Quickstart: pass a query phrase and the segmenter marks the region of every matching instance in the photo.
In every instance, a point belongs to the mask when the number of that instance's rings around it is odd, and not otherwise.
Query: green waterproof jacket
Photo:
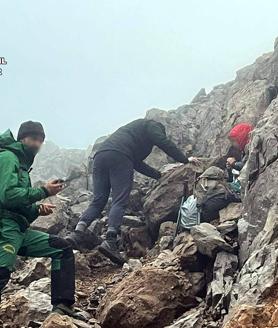
[[[38,207],[35,203],[47,197],[47,192],[43,187],[39,188],[32,188],[29,173],[29,171],[34,160],[34,155],[25,145],[15,140],[10,130],[7,130],[4,134],[0,135],[0,219],[7,218],[15,220],[19,225],[22,231],[26,230],[32,221],[34,221],[39,215]]]

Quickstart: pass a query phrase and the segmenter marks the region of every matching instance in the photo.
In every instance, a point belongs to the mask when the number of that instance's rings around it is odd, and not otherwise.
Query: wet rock
[[[162,327],[168,324],[180,315],[184,311],[196,305],[196,300],[192,294],[192,286],[188,278],[185,274],[179,276],[174,273],[169,271],[151,267],[146,267],[136,271],[124,279],[114,288],[110,290],[99,308],[99,317],[102,328],[108,328],[112,327],[123,328],[151,327],[155,328]],[[161,282],[163,282],[163,288],[161,288]]]
[[[199,252],[202,254],[212,258],[216,256],[217,252],[219,252],[223,250],[229,252],[233,252],[233,248],[222,238],[220,234],[215,227],[208,223],[202,223],[199,225],[191,228],[191,234],[197,246]]]

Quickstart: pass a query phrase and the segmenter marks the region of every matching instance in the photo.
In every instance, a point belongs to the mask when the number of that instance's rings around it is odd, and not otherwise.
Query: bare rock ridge
[[[20,259],[11,281],[3,295],[0,307],[0,326],[5,328],[36,327],[73,328],[78,327],[113,328],[262,328],[278,326],[277,306],[278,286],[277,282],[278,238],[278,99],[278,48],[276,39],[274,51],[261,56],[252,64],[238,71],[235,80],[215,87],[209,94],[202,88],[191,103],[169,111],[154,109],[148,111],[146,117],[155,119],[163,123],[172,139],[185,151],[209,158],[203,160],[201,169],[188,165],[172,165],[168,158],[157,148],[148,159],[149,163],[165,172],[161,181],[156,184],[137,175],[122,229],[121,249],[129,258],[122,268],[115,267],[94,248],[100,241],[96,236],[101,236],[106,232],[109,203],[102,216],[92,224],[83,245],[84,252],[76,252],[77,305],[87,319],[83,322],[55,314],[49,315],[51,310],[50,301],[49,261],[42,259]],[[227,133],[235,123],[248,121],[255,125],[249,150],[248,161],[241,175],[244,192],[243,204],[231,204],[221,212],[219,220],[193,227],[190,232],[182,232],[175,236],[177,215],[185,180],[192,187],[195,173],[208,167],[214,158],[224,154],[228,148]],[[68,176],[67,187],[62,193],[50,200],[58,206],[52,217],[39,219],[33,224],[34,228],[64,236],[73,229],[81,212],[86,208],[92,195],[90,191],[91,182],[82,165],[84,160],[86,168],[88,154],[77,152],[67,153],[52,146],[38,161],[34,171],[34,181],[46,179],[52,176]],[[58,161],[71,161],[77,165],[74,169],[49,162],[53,154]],[[43,167],[49,167],[49,171],[44,171]]]

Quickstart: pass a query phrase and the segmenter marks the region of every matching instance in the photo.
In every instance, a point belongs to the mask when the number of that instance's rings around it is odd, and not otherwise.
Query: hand
[[[230,167],[231,167],[236,163],[236,159],[234,157],[231,157],[227,158],[226,164]]]
[[[59,182],[59,180],[55,180],[48,182],[44,187],[48,192],[49,196],[53,196],[60,192],[63,188],[64,187],[63,183]]]
[[[195,165],[201,165],[201,161],[196,157],[189,157],[188,159],[189,163],[191,163]]]
[[[56,206],[52,204],[40,204],[39,207],[39,215],[42,216],[47,216],[53,213],[53,209],[57,207]]]

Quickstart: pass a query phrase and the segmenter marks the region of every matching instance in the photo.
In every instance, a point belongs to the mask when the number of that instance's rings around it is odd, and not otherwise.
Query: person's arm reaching
[[[154,121],[149,121],[147,124],[147,128],[148,134],[153,143],[162,150],[168,155],[178,162],[184,163],[185,164],[189,162],[188,158],[184,155],[182,151],[178,149],[176,145],[169,139],[167,137],[164,128],[163,130],[163,125]]]
[[[153,168],[144,162],[142,161],[143,162],[136,163],[134,167],[135,170],[140,173],[157,180],[160,179],[161,175],[161,173],[157,170]]]

